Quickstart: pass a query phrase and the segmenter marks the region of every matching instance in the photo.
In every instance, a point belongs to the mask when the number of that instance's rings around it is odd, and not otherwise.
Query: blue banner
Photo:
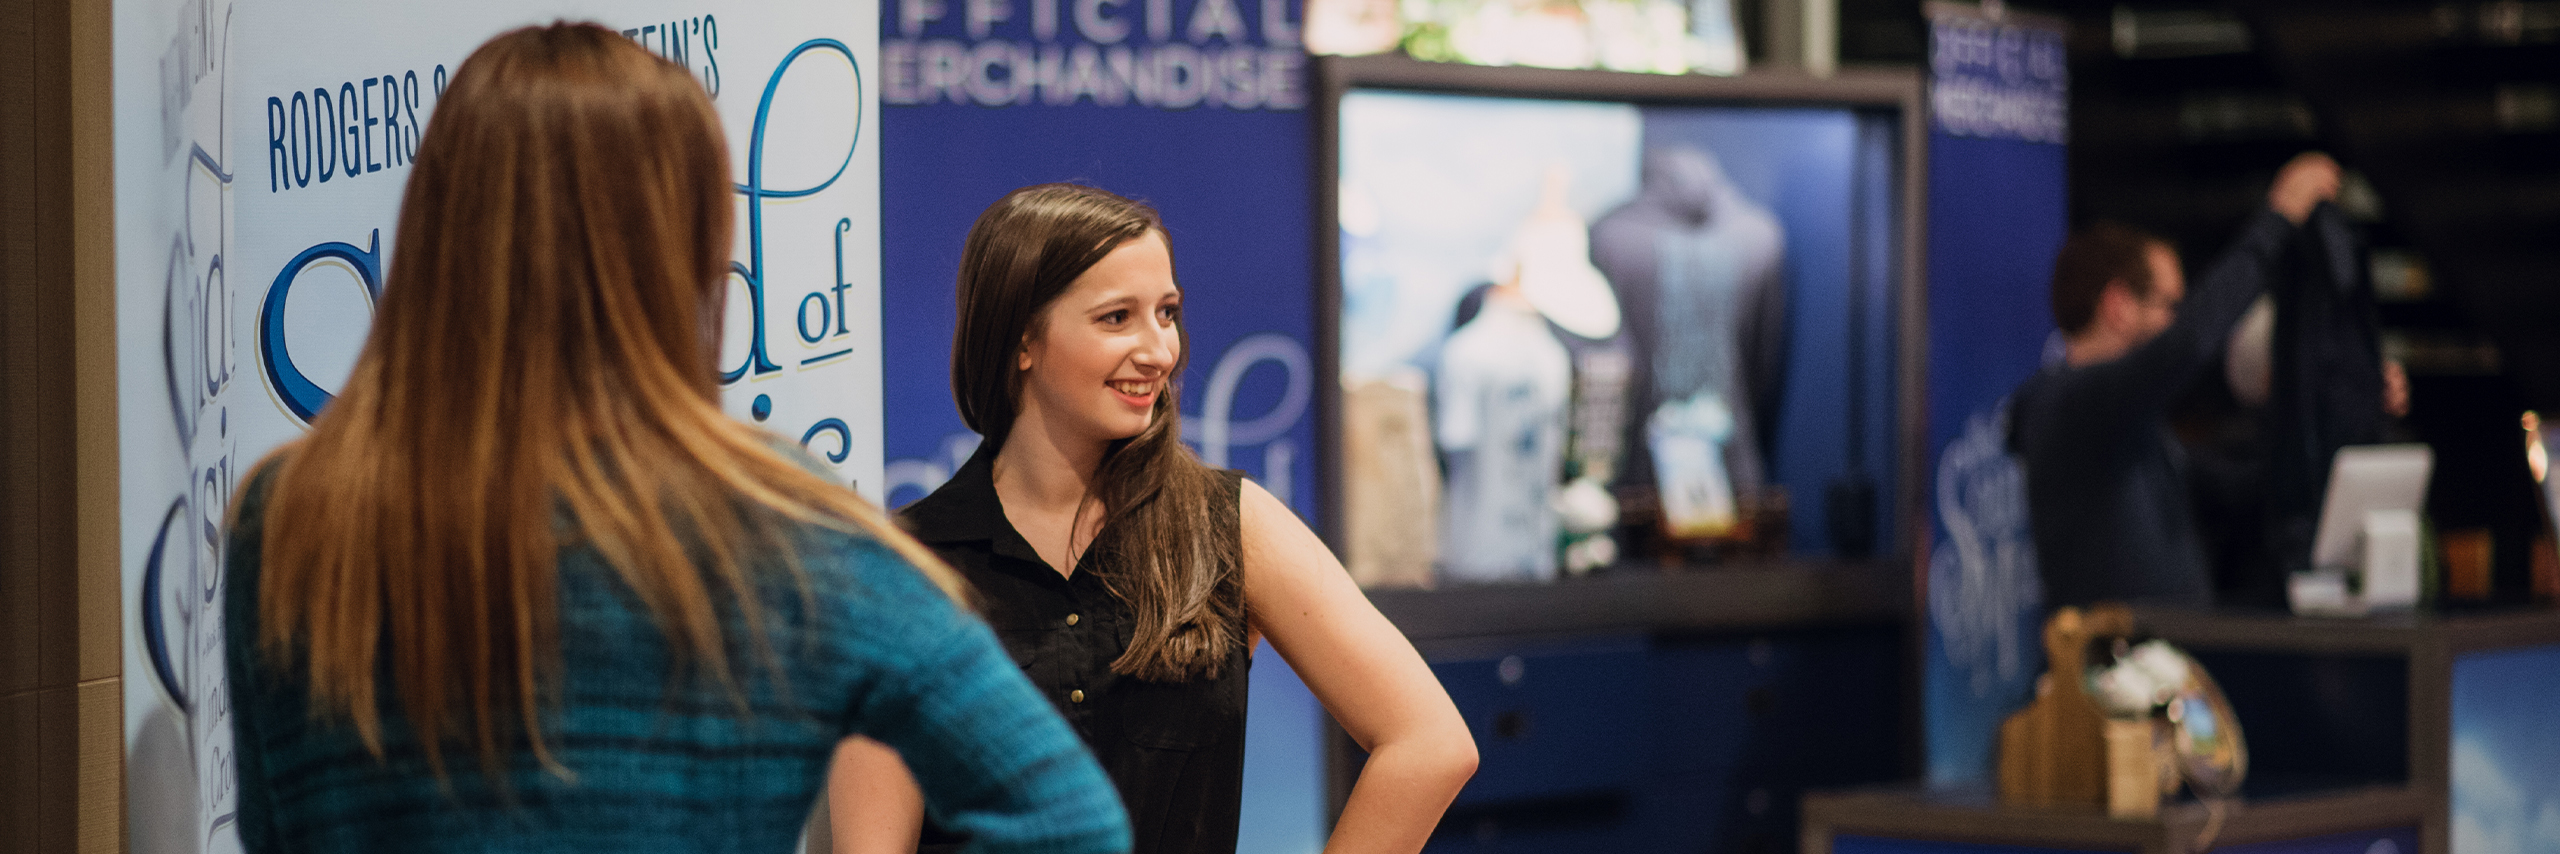
[[[1311,308],[1313,199],[1307,60],[1297,43],[1298,3],[1288,0],[888,0],[881,11],[882,187],[885,494],[891,507],[914,501],[948,478],[977,446],[952,404],[949,370],[958,259],[967,230],[985,207],[1015,187],[1051,181],[1079,181],[1148,202],[1162,212],[1176,261],[1193,352],[1181,388],[1186,437],[1209,464],[1240,469],[1309,519],[1316,515]],[[1253,676],[1241,852],[1312,851],[1323,844],[1321,709],[1284,664],[1265,652]]]
[[[1182,285],[1193,353],[1181,388],[1186,437],[1210,463],[1241,469],[1310,518],[1316,508],[1311,410],[1316,380],[1310,355],[1311,199],[1307,120],[1301,111],[1111,108],[1080,101],[1070,106],[1032,105],[995,108],[952,104],[887,107],[883,117],[883,318],[888,502],[894,507],[925,495],[964,460],[977,441],[960,423],[948,381],[957,261],[966,232],[984,207],[1016,187],[1050,181],[1080,181],[1151,203],[1163,213]]]
[[[1939,8],[1942,4],[1932,4],[1931,83],[1932,131],[1939,135],[1983,139],[2006,139],[2060,145],[2067,143],[2067,72],[2064,31],[2059,24],[2030,23],[2019,16],[1988,14],[1962,7]]]
[[[950,402],[948,359],[958,253],[968,228],[985,206],[1016,186],[1053,181],[1084,182],[1152,203],[1164,214],[1177,262],[1194,351],[1182,388],[1187,438],[1210,463],[1242,469],[1304,514],[1314,514],[1311,405],[1315,392],[1308,321],[1312,216],[1305,55],[1297,45],[1296,8],[1283,0],[1028,0],[898,0],[883,7],[883,288],[889,504],[920,498],[959,465],[975,445]]]
[[[1933,458],[1927,494],[1933,522],[1926,582],[1928,625],[1924,666],[1927,779],[1934,786],[1990,783],[2000,721],[2032,697],[2035,677],[2042,671],[2041,594],[2027,516],[2023,472],[2005,448],[2007,393],[2039,369],[2052,329],[2046,293],[2052,261],[2065,236],[2068,214],[2061,24],[2016,14],[1990,18],[1973,7],[1933,2],[1928,220],[1929,444]]]

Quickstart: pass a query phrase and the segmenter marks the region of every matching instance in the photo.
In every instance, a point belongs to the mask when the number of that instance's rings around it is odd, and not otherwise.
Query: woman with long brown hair
[[[806,455],[718,412],[715,362],[732,233],[728,154],[709,98],[684,70],[593,24],[558,24],[501,34],[462,63],[421,138],[401,210],[397,245],[370,336],[343,391],[304,435],[261,462],[230,518],[227,618],[241,839],[249,851],[543,850],[784,851],[801,829],[838,741],[858,732],[926,757],[919,779],[938,813],[1000,851],[1122,851],[1129,840],[1105,777],[980,623],[956,603],[953,572],[861,499],[805,468]],[[477,759],[478,774],[455,770],[455,751]]]
[[[1247,670],[1257,637],[1265,637],[1369,756],[1327,851],[1417,852],[1476,765],[1475,747],[1452,703],[1410,644],[1364,597],[1332,554],[1284,504],[1235,472],[1209,469],[1182,446],[1175,384],[1189,353],[1165,225],[1151,208],[1100,189],[1055,183],[1016,190],[984,211],[965,241],[959,272],[952,384],[963,420],[986,439],[949,482],[902,512],[900,521],[969,579],[1009,652],[1101,758],[1130,812],[1138,853],[1201,854],[1235,849],[1240,807]],[[830,784],[838,854],[915,850],[921,826],[912,783],[933,772],[925,758],[861,742],[841,753]],[[921,830],[924,849],[941,849],[969,838],[965,830],[939,822]]]

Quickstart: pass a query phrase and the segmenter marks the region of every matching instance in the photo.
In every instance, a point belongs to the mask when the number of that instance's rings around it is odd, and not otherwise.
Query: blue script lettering
[[[270,386],[291,413],[307,424],[334,397],[309,379],[292,361],[285,329],[285,309],[291,288],[304,269],[324,259],[345,261],[358,274],[369,300],[379,298],[381,290],[379,229],[375,229],[367,249],[340,242],[323,243],[302,251],[283,268],[269,289],[262,306],[258,330],[258,354]]]
[[[771,75],[759,101],[748,145],[747,181],[734,189],[747,199],[749,258],[746,263],[732,262],[732,271],[748,286],[752,320],[748,352],[740,365],[723,371],[719,379],[724,385],[734,383],[751,374],[762,375],[782,370],[770,357],[766,346],[764,236],[763,212],[766,200],[809,197],[827,189],[843,176],[860,142],[862,69],[853,52],[839,40],[820,38],[804,42],[785,55]],[[853,134],[843,159],[830,177],[810,187],[782,191],[763,186],[763,169],[767,132],[777,91],[786,74],[798,59],[813,50],[831,51],[844,57],[855,78]],[[849,222],[839,222],[838,235],[849,227]],[[839,276],[841,280],[841,258],[839,253]]]

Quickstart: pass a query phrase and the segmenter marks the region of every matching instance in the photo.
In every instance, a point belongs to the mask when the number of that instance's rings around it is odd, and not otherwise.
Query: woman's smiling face
[[[1150,425],[1154,408],[1181,357],[1180,311],[1181,293],[1174,279],[1169,249],[1160,232],[1150,231],[1120,245],[1084,273],[1048,305],[1018,356],[1017,368],[1027,373],[1019,406],[1023,418],[1051,429],[1087,434],[1081,438],[1104,442],[1134,437]]]

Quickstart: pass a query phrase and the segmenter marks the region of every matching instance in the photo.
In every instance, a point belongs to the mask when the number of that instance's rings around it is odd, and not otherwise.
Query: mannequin
[[[1733,187],[1712,154],[1686,147],[1651,150],[1643,163],[1639,195],[1601,218],[1591,230],[1592,259],[1616,291],[1637,355],[1632,385],[1640,417],[1628,419],[1628,481],[1642,483],[1657,474],[1647,427],[1657,413],[1678,424],[1698,422],[1689,413],[1717,408],[1729,414],[1730,430],[1716,442],[1731,492],[1749,496],[1768,482],[1763,439],[1774,424],[1785,349],[1786,296],[1781,274],[1785,233],[1774,216]]]

